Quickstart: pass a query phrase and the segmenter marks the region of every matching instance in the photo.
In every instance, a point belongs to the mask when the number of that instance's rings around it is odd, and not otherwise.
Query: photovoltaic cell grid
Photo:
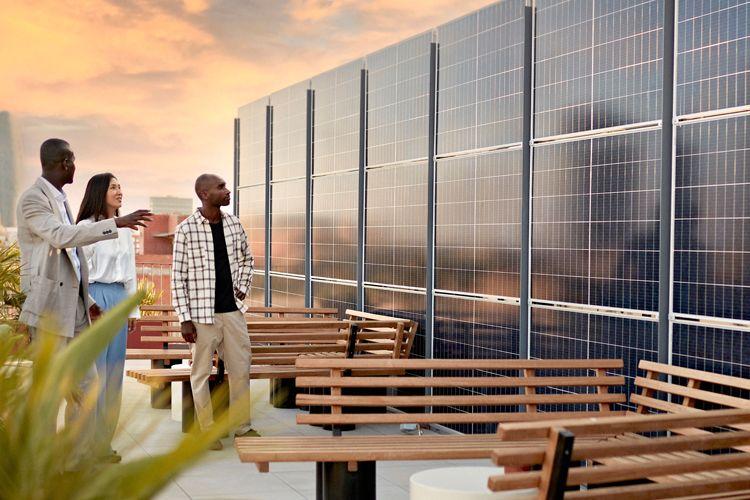
[[[314,145],[313,174],[319,174],[337,171],[355,169],[359,166],[360,75],[364,60],[359,59],[317,76],[311,80],[311,86],[314,91]]]
[[[261,307],[265,306],[265,283],[266,277],[263,271],[256,269],[253,275],[253,280],[251,286],[250,292],[246,301],[249,305],[254,306]]]
[[[487,154],[438,159],[436,168],[435,251],[435,281],[437,289],[473,293],[514,297],[519,297],[519,278],[521,231],[520,223],[522,154],[520,149]]]
[[[677,126],[677,151],[675,173],[674,230],[674,312],[750,321],[750,117],[745,116]]]
[[[675,365],[749,379],[750,375],[750,336],[747,332],[735,331],[717,328],[711,328],[695,325],[673,324],[672,361]]]
[[[254,263],[255,269],[265,269],[266,265],[265,260],[265,185],[238,188],[236,196],[238,196],[240,220],[245,230],[254,258]]]
[[[366,61],[368,72],[367,165],[379,165],[415,159],[425,158],[428,152],[429,79],[430,71],[430,52],[431,32],[420,35],[367,56]]]
[[[291,307],[305,307],[305,292],[304,279],[300,278],[293,278],[284,276],[270,275],[271,299],[270,306]]]
[[[344,318],[346,309],[356,310],[356,296],[357,290],[356,286],[336,283],[312,281],[312,303],[313,307],[323,307],[338,308],[338,318]]]
[[[358,172],[351,172],[313,178],[312,251],[312,276],[356,281],[357,250],[358,244]]]
[[[290,178],[297,178],[306,176],[307,106],[307,91],[310,82],[305,81],[274,93],[269,97],[273,108],[272,119],[272,154],[271,177],[272,181]]]
[[[520,0],[509,0],[489,6],[437,28],[440,54],[440,63],[438,85],[438,134],[437,145],[439,154],[463,151],[518,142],[522,141],[523,80],[524,2]]]
[[[427,165],[425,161],[414,164],[368,169],[367,174],[367,191],[365,253],[365,282],[425,288],[426,281],[426,269]]]
[[[660,0],[538,0],[536,14],[535,60],[535,137],[538,138],[660,119],[661,110],[663,5]]]
[[[657,361],[657,337],[658,323],[627,318],[602,316],[583,313],[536,308],[532,308],[531,321],[530,356],[534,359],[555,359],[559,358],[580,359],[624,359],[624,369],[622,373],[612,372],[626,377],[626,391],[631,394],[634,389],[634,379],[638,375],[637,366],[641,359]],[[577,391],[581,388],[570,388],[570,391]]]
[[[658,310],[659,194],[661,131],[646,131],[556,144],[535,148],[532,207],[532,298],[537,299],[650,311]]]
[[[305,201],[305,179],[272,183],[271,206],[272,213],[271,222],[271,271],[276,272],[304,275],[305,271],[304,267],[306,238],[305,233],[306,212]]]
[[[239,151],[240,157],[239,182],[240,186],[264,184],[266,180],[265,175],[266,153],[265,149],[266,119],[266,106],[269,99],[265,98],[253,102],[240,108],[238,114],[240,121],[240,140]]]
[[[435,300],[435,308],[433,353],[435,358],[450,359],[472,358],[477,359],[518,359],[519,324],[518,326],[519,310],[518,306],[438,296]],[[433,395],[516,394],[518,390],[507,388],[437,388],[433,390]],[[461,432],[490,433],[495,431],[495,425],[477,424],[461,424],[450,427]],[[500,412],[517,411],[517,407],[475,407],[450,407],[447,411]],[[487,376],[489,372],[482,370],[468,370],[456,371],[440,370],[439,376]],[[502,372],[497,375],[507,376],[516,373]],[[446,411],[446,408],[435,408],[434,412]]]
[[[415,358],[425,358],[425,336],[424,338],[426,296],[423,294],[376,288],[364,287],[364,308],[367,312],[412,320],[418,322],[418,328],[410,357]]]
[[[721,1],[683,0],[678,3],[676,98],[675,113],[679,115],[750,105],[750,8],[750,0],[727,0]]]

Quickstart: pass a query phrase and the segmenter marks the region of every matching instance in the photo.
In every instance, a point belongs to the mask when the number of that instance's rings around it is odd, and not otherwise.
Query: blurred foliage
[[[0,320],[12,320],[16,319],[25,300],[25,295],[21,290],[20,279],[21,269],[19,248],[16,244],[4,245],[0,244]]]
[[[151,281],[147,279],[142,279],[138,281],[137,289],[139,293],[143,294],[143,298],[141,300],[140,305],[154,305],[160,303],[163,296],[163,292],[161,289],[157,292],[155,284]],[[155,311],[146,311],[141,313],[142,317],[158,315],[162,313]]]
[[[57,430],[58,414],[64,399],[79,385],[99,354],[126,322],[128,314],[144,297],[139,293],[115,307],[65,346],[59,345],[60,337],[55,335],[47,322],[40,326],[31,345],[24,344],[20,335],[9,325],[0,325],[0,451],[0,498],[5,499],[141,499],[150,498],[169,483],[179,472],[195,462],[209,445],[224,435],[238,423],[231,410],[218,416],[215,427],[206,432],[194,431],[184,435],[172,451],[161,455],[144,457],[114,465],[105,463],[90,450],[80,450],[83,438],[97,432],[88,425],[93,419],[98,391],[96,383],[85,394],[83,407],[75,424]]]

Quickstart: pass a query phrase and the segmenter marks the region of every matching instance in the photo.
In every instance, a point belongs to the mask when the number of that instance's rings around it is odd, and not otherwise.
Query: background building
[[[16,225],[15,206],[17,196],[18,182],[17,173],[21,166],[21,150],[20,137],[10,114],[3,110],[0,114],[0,224],[10,227]]]
[[[523,0],[504,0],[240,107],[235,127],[237,209],[249,233],[258,269],[251,298],[258,304],[355,307],[418,320],[421,328],[414,354],[435,358],[622,357],[626,375],[632,383],[639,359],[650,359],[750,378],[750,67],[750,1],[682,2],[647,1],[537,0],[528,8]]]
[[[150,197],[150,209],[155,214],[161,214],[188,215],[193,212],[193,202],[192,198],[185,198],[169,196],[163,197]]]

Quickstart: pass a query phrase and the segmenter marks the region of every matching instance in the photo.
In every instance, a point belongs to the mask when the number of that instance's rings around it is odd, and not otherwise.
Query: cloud
[[[3,2],[3,15],[0,19],[0,46],[14,48],[1,51],[0,109],[7,109],[20,119],[26,169],[33,180],[38,168],[37,147],[48,136],[67,136],[74,145],[80,166],[79,179],[102,169],[113,169],[140,204],[149,194],[182,195],[189,192],[194,177],[204,171],[214,171],[230,179],[232,170],[232,122],[239,106],[444,22],[486,3],[477,1],[415,0],[409,3],[393,0],[364,2],[351,0],[185,0],[178,2],[171,0],[31,0],[24,2]]]

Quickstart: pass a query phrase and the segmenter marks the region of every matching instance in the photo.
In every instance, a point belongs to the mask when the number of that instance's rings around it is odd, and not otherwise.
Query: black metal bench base
[[[376,461],[358,462],[357,471],[349,471],[347,462],[316,462],[316,500],[376,500]]]

